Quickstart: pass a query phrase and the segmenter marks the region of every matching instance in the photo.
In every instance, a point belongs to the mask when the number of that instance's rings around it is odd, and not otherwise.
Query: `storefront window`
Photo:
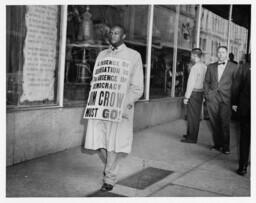
[[[245,56],[247,48],[247,44],[248,30],[245,28],[232,22],[231,23],[231,27],[230,46],[230,52],[233,53],[234,57],[234,61],[241,64],[245,62]]]
[[[151,66],[150,96],[152,98],[157,98],[171,96],[172,84],[173,77],[175,77],[175,96],[183,96],[186,86],[186,82],[188,75],[188,70],[190,59],[190,52],[195,44],[196,10],[196,5],[179,5],[179,13],[177,13],[177,5],[162,5],[160,6],[155,6],[154,12],[153,31],[152,61]],[[173,66],[176,64],[176,74],[174,74]],[[175,40],[175,33],[177,37]],[[177,51],[175,54],[175,48]]]
[[[68,8],[66,42],[64,94],[64,105],[85,104],[88,96],[95,60],[99,52],[109,47],[108,34],[111,26],[115,24],[123,25],[126,30],[127,37],[125,41],[127,46],[136,50],[141,53],[145,75],[150,69],[150,78],[149,95],[150,99],[171,96],[179,97],[184,95],[190,67],[190,50],[196,46],[196,32],[198,5],[153,5],[153,23],[149,21],[149,5],[70,5]],[[60,17],[60,6],[6,6],[7,16],[6,30],[7,44],[6,48],[7,58],[7,107],[26,107],[58,104],[57,91],[58,77],[60,73],[58,69],[59,59]],[[217,61],[216,50],[219,45],[227,46],[228,34],[228,20],[202,7],[199,43],[203,52],[203,61],[207,64]],[[229,50],[234,56],[234,60],[243,64],[247,46],[248,29],[231,22],[230,33],[230,45]],[[148,47],[149,39],[148,34],[152,32],[152,46]],[[150,57],[151,64],[146,64],[147,53]],[[151,53],[147,52],[147,48],[151,49]],[[152,30],[148,31],[152,24]],[[145,98],[145,92],[141,99]],[[144,77],[146,86],[146,77]]]
[[[141,6],[123,5],[125,6],[98,5],[80,6],[69,5],[68,8],[67,39],[66,54],[65,75],[64,98],[65,105],[73,104],[85,104],[87,99],[90,88],[90,84],[95,60],[99,52],[109,47],[108,38],[108,33],[112,25],[118,24],[124,26],[127,36],[125,42],[127,46],[136,50],[141,54],[144,67],[144,74],[146,73],[145,69],[146,65],[147,36],[148,14],[148,6],[145,5]]]
[[[7,58],[6,59],[7,64],[6,68],[7,74],[7,107],[22,107],[44,105],[53,105],[57,103],[57,93],[58,53],[60,10],[59,6],[7,6],[6,27],[7,32],[6,36],[7,40],[6,53]]]
[[[206,64],[208,64],[217,61],[217,47],[221,45],[227,46],[228,34],[228,20],[204,8],[203,7],[201,18],[201,27],[200,38],[204,40],[200,40],[200,46],[204,53],[204,60]],[[246,53],[247,43],[247,39],[248,31],[246,28],[231,22],[230,33],[230,43],[229,52],[234,55],[234,60],[238,62],[243,63],[244,54]]]
[[[178,26],[178,47],[177,54],[176,71],[175,92],[175,96],[178,97],[184,96],[186,89],[187,82],[189,73],[189,68],[191,67],[190,58],[190,53],[192,48],[196,47],[196,18],[197,10],[198,10],[196,5],[180,5],[179,25]]]
[[[203,7],[201,16],[201,20],[200,37],[204,40],[200,40],[200,47],[202,50],[204,54],[203,55],[203,61],[207,64],[214,62],[217,60],[217,47],[221,45],[227,46],[228,28],[228,20],[225,19],[208,10],[204,8]]]
[[[158,98],[167,96],[171,94],[172,75],[173,61],[174,39],[175,28],[176,6],[174,5],[165,6],[161,5],[162,6],[155,6],[154,10],[152,40],[152,49],[151,64],[150,87],[150,98]]]

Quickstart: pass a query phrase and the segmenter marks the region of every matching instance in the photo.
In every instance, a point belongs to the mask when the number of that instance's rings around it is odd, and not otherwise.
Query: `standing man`
[[[251,123],[251,102],[250,104],[251,98],[251,74],[250,67],[251,69],[250,60],[250,56],[247,56],[247,62],[239,67],[237,75],[237,79],[235,84],[236,90],[235,102],[239,105],[237,106],[232,106],[232,107],[236,112],[238,109],[238,114],[240,121],[240,137],[239,162],[239,166],[237,172],[240,175],[244,175],[247,173],[247,169],[249,160],[250,149]]]
[[[208,65],[204,83],[205,96],[207,104],[207,108],[213,132],[213,140],[214,144],[211,148],[222,152],[225,154],[230,154],[230,127],[231,107],[231,103],[232,85],[235,81],[236,73],[238,68],[237,65],[229,61],[228,62],[227,47],[223,46],[219,46],[217,49],[218,62],[213,63]]]
[[[231,53],[229,53],[229,61],[234,62],[232,63],[238,64],[234,59],[234,55],[231,51]]]
[[[95,65],[99,60],[103,60],[107,57],[110,57],[130,62],[129,71],[129,75],[127,81],[127,89],[124,102],[122,118],[121,122],[117,122],[100,120],[89,120],[87,130],[85,142],[85,148],[89,149],[98,150],[102,153],[105,159],[105,164],[103,184],[100,191],[109,191],[113,189],[113,187],[117,181],[117,176],[122,154],[123,153],[127,154],[131,152],[131,149],[133,137],[133,126],[134,104],[143,94],[143,73],[141,55],[136,51],[127,47],[124,42],[126,35],[123,27],[119,25],[116,25],[111,28],[109,38],[111,44],[110,48],[99,53]]]
[[[203,84],[205,76],[207,66],[203,63],[201,61],[202,52],[200,48],[194,48],[191,52],[191,60],[194,65],[192,67],[190,71],[184,100],[184,104],[187,105],[187,134],[183,136],[183,140],[182,138],[181,142],[190,143],[196,143],[197,141],[199,129],[200,121],[200,117],[203,99]]]

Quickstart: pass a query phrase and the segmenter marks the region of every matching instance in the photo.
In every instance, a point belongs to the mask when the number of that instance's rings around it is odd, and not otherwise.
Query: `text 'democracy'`
[[[130,63],[127,61],[109,57],[100,60],[95,63],[93,78],[91,83],[91,87],[87,103],[87,106],[84,113],[84,118],[89,119],[98,119],[103,120],[120,122],[122,118],[122,112],[126,94],[128,83],[129,73],[129,69]]]

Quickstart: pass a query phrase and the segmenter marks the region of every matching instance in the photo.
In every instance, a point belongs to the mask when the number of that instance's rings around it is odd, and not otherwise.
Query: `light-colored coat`
[[[114,51],[110,48],[99,53],[96,62],[105,58],[106,57],[111,57],[126,60],[131,63],[130,69],[131,68],[128,82],[128,86],[124,103],[124,106],[122,120],[121,122],[115,122],[99,120],[88,120],[88,123],[85,141],[85,148],[95,150],[100,148],[104,148],[108,151],[130,153],[131,151],[133,136],[133,127],[134,107],[134,103],[142,96],[144,87],[143,86],[143,73],[142,62],[140,54],[136,51],[127,47],[127,46],[123,44]],[[129,103],[133,108],[128,108]]]

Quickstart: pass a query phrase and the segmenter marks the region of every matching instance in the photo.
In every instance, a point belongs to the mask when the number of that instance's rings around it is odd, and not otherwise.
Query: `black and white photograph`
[[[251,151],[251,133],[253,126],[253,95],[251,89],[251,58],[253,54],[253,18],[254,6],[252,1],[132,1],[37,1],[6,1],[1,5],[2,15],[1,35],[2,45],[1,116],[3,156],[1,173],[3,188],[3,196],[5,200],[20,201],[16,198],[49,198],[70,198],[75,197],[87,202],[96,198],[103,202],[124,201],[133,197],[139,202],[145,201],[171,202],[175,199],[196,201],[235,201],[252,202],[256,187],[253,181],[255,166],[255,155]]]

